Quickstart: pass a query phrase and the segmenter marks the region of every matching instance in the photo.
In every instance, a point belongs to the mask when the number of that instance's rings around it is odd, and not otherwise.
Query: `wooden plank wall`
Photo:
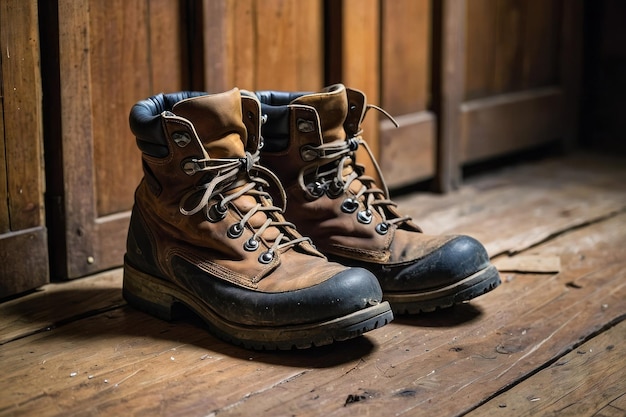
[[[396,119],[401,127],[397,128],[383,116],[379,116],[380,124],[380,135],[378,157],[389,186],[394,187],[409,185],[419,180],[431,178],[435,173],[436,133],[436,118],[431,107],[431,2],[427,0],[382,1],[381,8],[381,36],[380,105]]]
[[[571,143],[576,132],[576,108],[578,89],[580,60],[580,31],[582,15],[581,5],[575,2],[531,0],[525,1],[495,0],[467,1],[467,10],[464,67],[463,97],[460,106],[461,119],[459,159],[461,163],[474,162],[556,140]]]
[[[41,87],[39,61],[40,46],[39,41],[37,1],[7,0],[0,3],[0,88],[2,95],[0,102],[0,199],[0,298],[45,284],[48,280],[48,265],[47,236],[44,219],[44,194]]]
[[[29,3],[29,8],[17,9],[13,1],[3,2],[3,39],[14,35],[13,22],[19,22],[29,59],[20,62],[20,74],[29,74],[28,89],[13,90],[5,84],[4,113],[9,115],[17,97],[39,97],[22,93],[30,88],[44,88],[43,124],[46,167],[46,216],[51,242],[52,278],[77,278],[121,264],[134,189],[142,176],[139,154],[128,126],[127,115],[134,102],[159,92],[195,88],[217,93],[237,86],[244,89],[317,90],[336,81],[365,92],[369,103],[381,106],[401,123],[399,129],[377,111],[368,111],[363,132],[391,188],[409,186],[435,177],[438,190],[451,190],[460,184],[462,164],[478,162],[555,139],[575,137],[575,123],[565,123],[577,115],[579,68],[581,5],[563,0],[391,0],[240,0],[129,0],[55,0]],[[38,175],[29,176],[29,186],[17,193],[13,175],[0,182],[0,196],[10,196],[7,208],[0,213],[0,226],[24,221],[43,226],[43,203],[35,200],[43,191],[40,165]],[[24,142],[7,142],[2,176],[15,171],[15,156]],[[38,17],[42,35],[42,82],[36,78],[39,73],[34,37]],[[15,119],[5,116],[2,129],[15,132]],[[4,83],[13,74],[7,65],[18,61],[3,59]],[[37,127],[24,117],[18,122]]]
[[[54,258],[53,273],[55,278],[74,278],[121,264],[134,190],[142,176],[140,155],[128,126],[128,112],[135,102],[161,91],[176,91],[182,89],[186,65],[183,61],[184,32],[182,26],[183,2],[136,0],[116,0],[112,2],[60,0],[46,5],[53,8],[58,20],[47,19],[45,27],[58,37],[47,40],[52,48],[58,41],[58,58],[47,62],[51,66],[59,65],[57,85],[52,81],[44,87],[53,95],[57,92],[58,106],[50,108],[58,111],[49,121],[46,139],[50,152],[47,157],[56,169],[48,172],[49,191],[59,202],[57,221],[62,222],[54,228],[54,240],[62,244],[61,255]]]
[[[234,87],[251,90],[317,91],[323,86],[323,4],[321,0],[284,1],[280,0],[249,0],[233,2],[226,0],[204,0],[202,6],[203,23],[204,77],[207,91],[214,92],[226,91]]]

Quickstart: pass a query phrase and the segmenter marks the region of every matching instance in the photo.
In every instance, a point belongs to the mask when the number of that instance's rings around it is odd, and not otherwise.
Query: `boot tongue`
[[[321,125],[323,140],[326,143],[338,140],[345,140],[346,134],[343,125],[346,119],[348,112],[348,101],[346,89],[342,84],[336,84],[325,89],[319,93],[307,94],[299,97],[292,101],[292,104],[298,104],[307,105],[315,108],[319,115]]]
[[[242,119],[242,106],[240,93],[238,89],[234,89],[227,92],[213,95],[206,95],[188,99],[178,102],[172,109],[173,113],[190,121],[193,125],[199,137],[207,152],[212,159],[223,158],[245,158],[245,145],[247,138],[247,131]]]

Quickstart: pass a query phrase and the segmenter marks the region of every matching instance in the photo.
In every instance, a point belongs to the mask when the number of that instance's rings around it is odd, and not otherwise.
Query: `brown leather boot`
[[[130,115],[130,124],[142,154],[144,177],[137,189],[130,225],[124,267],[124,295],[129,304],[165,319],[172,319],[174,305],[180,303],[197,313],[214,333],[226,340],[256,349],[277,349],[304,348],[352,338],[388,323],[393,316],[376,279],[370,272],[330,262],[312,246],[309,239],[300,235],[292,224],[285,220],[265,189],[272,183],[281,192],[275,176],[257,164],[261,122],[260,103],[252,94],[246,96],[235,90],[213,95],[187,92],[155,96],[135,104]]]
[[[317,248],[331,259],[347,265],[367,268],[378,277],[385,296],[395,313],[414,313],[433,310],[469,300],[493,289],[500,284],[499,275],[481,244],[469,236],[428,236],[406,216],[402,216],[391,201],[378,166],[361,134],[360,125],[368,109],[375,106],[367,105],[365,95],[359,91],[346,88],[339,83],[318,93],[296,93],[269,91],[256,92],[267,120],[262,129],[265,145],[261,152],[261,164],[274,171],[284,185],[288,198],[285,217],[294,223],[302,233],[311,237]]]

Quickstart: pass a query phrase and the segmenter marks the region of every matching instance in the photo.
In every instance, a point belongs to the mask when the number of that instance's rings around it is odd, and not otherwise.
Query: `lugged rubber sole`
[[[417,314],[421,312],[431,312],[442,308],[446,308],[472,299],[488,292],[496,288],[501,282],[499,274],[495,266],[491,265],[460,281],[448,286],[430,291],[425,291],[417,293],[409,293],[387,292],[384,291],[384,299],[390,303],[395,314]]]
[[[388,302],[384,301],[380,303],[341,317],[323,322],[289,326],[248,326],[226,320],[213,311],[208,305],[174,284],[141,272],[124,263],[123,296],[131,306],[162,319],[170,321],[175,319],[174,305],[178,303],[185,305],[203,319],[210,331],[223,340],[252,349],[261,350],[289,350],[293,348],[301,349],[331,344],[335,341],[342,341],[357,337],[367,332],[383,326],[393,320],[393,313]]]

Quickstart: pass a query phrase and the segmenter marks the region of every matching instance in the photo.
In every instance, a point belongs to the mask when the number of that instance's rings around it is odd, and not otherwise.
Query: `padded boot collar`
[[[161,114],[166,111],[171,111],[175,104],[182,100],[194,97],[202,96],[208,93],[202,92],[183,91],[178,93],[168,94],[159,94],[138,102],[132,108],[130,113],[129,120],[131,130],[137,139],[137,144],[141,151],[151,156],[162,158],[168,155],[167,139],[164,133],[161,122]]]

